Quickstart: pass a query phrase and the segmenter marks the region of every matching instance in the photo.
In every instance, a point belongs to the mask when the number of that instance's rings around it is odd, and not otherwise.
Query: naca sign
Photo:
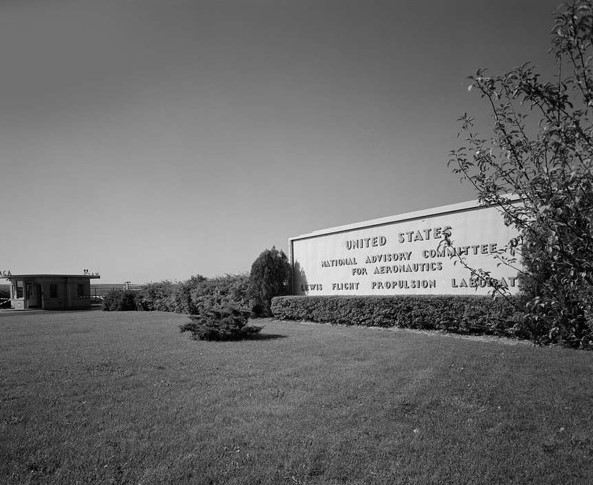
[[[473,201],[313,232],[289,239],[290,257],[293,268],[293,295],[383,295],[406,294],[489,294],[492,290],[486,282],[473,279],[471,269],[487,271],[509,289],[510,293],[517,293],[518,262],[510,266],[501,260],[513,258],[507,243],[518,235],[514,228],[505,226],[498,208],[481,206]],[[451,246],[444,244],[445,234],[450,234]]]

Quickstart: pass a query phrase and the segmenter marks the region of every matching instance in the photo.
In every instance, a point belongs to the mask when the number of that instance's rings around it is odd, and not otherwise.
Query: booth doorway
[[[26,283],[26,299],[28,304],[28,308],[42,308],[42,301],[41,284]]]

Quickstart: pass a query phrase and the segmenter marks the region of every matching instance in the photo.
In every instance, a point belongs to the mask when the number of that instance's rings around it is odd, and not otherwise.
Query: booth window
[[[57,298],[58,296],[58,291],[57,284],[50,284],[50,298]]]
[[[24,282],[22,281],[17,281],[16,288],[16,298],[23,298],[24,294]]]
[[[84,284],[78,284],[77,287],[77,296],[80,298],[84,297]]]

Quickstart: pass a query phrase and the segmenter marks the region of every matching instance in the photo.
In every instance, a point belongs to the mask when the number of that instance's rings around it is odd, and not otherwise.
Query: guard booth
[[[10,281],[10,294],[11,308],[19,310],[33,309],[56,310],[82,310],[91,308],[90,298],[91,294],[90,280],[100,278],[99,274],[92,274],[85,272],[85,274],[79,275],[43,274],[13,275],[4,277]]]

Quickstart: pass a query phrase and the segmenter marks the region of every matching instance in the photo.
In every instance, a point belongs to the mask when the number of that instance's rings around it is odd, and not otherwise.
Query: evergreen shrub
[[[271,309],[274,317],[283,320],[304,320],[313,322],[363,326],[374,326],[386,328],[406,328],[443,331],[465,334],[482,334],[511,337],[530,338],[522,325],[522,314],[519,310],[518,300],[512,297],[508,299],[483,296],[418,295],[396,296],[285,296],[272,298]]]
[[[254,314],[258,316],[271,316],[271,301],[274,296],[289,295],[291,267],[285,252],[274,248],[264,250],[253,263],[251,269],[249,279],[249,294],[251,298],[251,306]]]
[[[202,310],[199,314],[189,316],[191,322],[181,325],[180,328],[181,332],[191,332],[191,338],[195,340],[222,341],[246,339],[260,332],[262,327],[252,326],[247,325],[250,312],[248,311],[228,305],[222,307],[214,307]]]

